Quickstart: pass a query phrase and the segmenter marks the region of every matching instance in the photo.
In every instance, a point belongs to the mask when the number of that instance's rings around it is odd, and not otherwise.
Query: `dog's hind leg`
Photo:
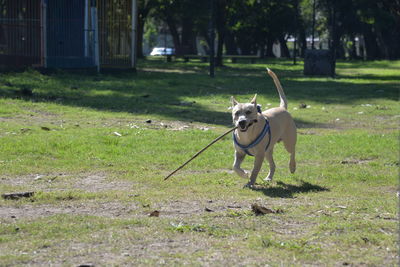
[[[289,139],[284,139],[283,142],[286,149],[290,154],[289,167],[290,172],[293,173],[294,173],[296,169],[295,152],[296,138],[295,136]]]
[[[270,169],[269,172],[268,176],[263,180],[266,181],[272,181],[275,171],[276,166],[274,161],[273,158],[273,147],[272,147],[268,149],[265,154],[265,157],[269,164]]]
[[[291,153],[290,155],[289,168],[291,173],[294,173],[296,169],[295,153],[295,152]]]
[[[246,179],[249,178],[249,172],[244,170],[240,167],[246,155],[246,154],[236,151],[235,152],[235,157],[233,166],[233,170],[241,177]]]

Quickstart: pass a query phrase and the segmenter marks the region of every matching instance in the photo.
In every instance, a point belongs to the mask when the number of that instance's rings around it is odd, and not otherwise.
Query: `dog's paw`
[[[270,182],[274,179],[272,177],[268,176],[263,180],[266,182]]]

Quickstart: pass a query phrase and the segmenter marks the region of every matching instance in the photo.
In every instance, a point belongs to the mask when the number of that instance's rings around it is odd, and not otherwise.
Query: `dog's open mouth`
[[[242,132],[246,132],[253,124],[254,123],[258,122],[257,121],[257,119],[256,119],[252,121],[248,124],[242,124],[244,125],[239,124],[239,128],[238,129]]]

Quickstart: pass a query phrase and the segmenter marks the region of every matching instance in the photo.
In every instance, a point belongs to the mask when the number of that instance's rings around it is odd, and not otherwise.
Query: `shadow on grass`
[[[63,105],[90,108],[102,111],[123,112],[147,116],[158,115],[174,120],[188,121],[217,124],[227,126],[231,126],[231,116],[227,108],[230,104],[229,95],[239,96],[239,99],[247,99],[250,95],[257,93],[263,96],[263,101],[278,101],[277,92],[272,80],[265,74],[264,70],[244,65],[225,67],[214,79],[208,78],[206,65],[196,64],[164,63],[156,61],[143,61],[144,67],[163,69],[174,68],[182,72],[159,72],[139,69],[137,74],[128,73],[100,74],[57,72],[53,74],[45,75],[36,72],[4,75],[0,80],[0,98],[19,98],[27,101],[42,102],[52,102]],[[290,105],[295,106],[300,102],[311,101],[330,104],[350,104],[355,101],[382,98],[393,100],[398,100],[398,85],[393,82],[379,83],[378,81],[393,80],[396,76],[353,75],[348,77],[367,79],[363,84],[354,83],[345,79],[336,79],[318,80],[311,78],[290,80],[290,78],[303,77],[301,69],[292,68],[284,62],[271,61],[281,79]],[[310,127],[328,127],[324,125],[315,125],[311,122],[303,121],[296,121],[299,128]],[[198,100],[206,104],[197,103],[187,105],[181,102]],[[20,95],[24,88],[31,90],[31,95]],[[216,108],[209,105],[210,101],[220,106]]]
[[[266,185],[266,186],[262,185],[255,188],[253,190],[262,192],[263,193],[267,196],[277,198],[293,198],[295,194],[314,192],[317,192],[330,191],[328,188],[306,182],[302,180],[300,180],[300,185],[294,185],[285,183],[280,181],[276,182],[276,185],[270,186]]]

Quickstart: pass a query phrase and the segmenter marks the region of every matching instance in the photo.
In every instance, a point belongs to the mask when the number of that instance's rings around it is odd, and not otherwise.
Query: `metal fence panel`
[[[0,67],[11,68],[29,66],[38,66],[42,65],[42,61],[41,24],[41,0],[0,0]]]
[[[91,15],[89,1],[85,0],[48,0],[47,9],[47,30],[46,34],[47,40],[47,67],[66,68],[82,68],[95,66],[94,53],[94,29],[91,24]]]
[[[132,0],[97,0],[98,13],[99,29],[100,62],[102,67],[131,67],[131,44],[132,20],[131,16],[132,8]]]
[[[0,0],[0,67],[13,67],[40,66],[52,68],[82,68],[98,66],[107,67],[131,67],[132,61],[132,0]]]

